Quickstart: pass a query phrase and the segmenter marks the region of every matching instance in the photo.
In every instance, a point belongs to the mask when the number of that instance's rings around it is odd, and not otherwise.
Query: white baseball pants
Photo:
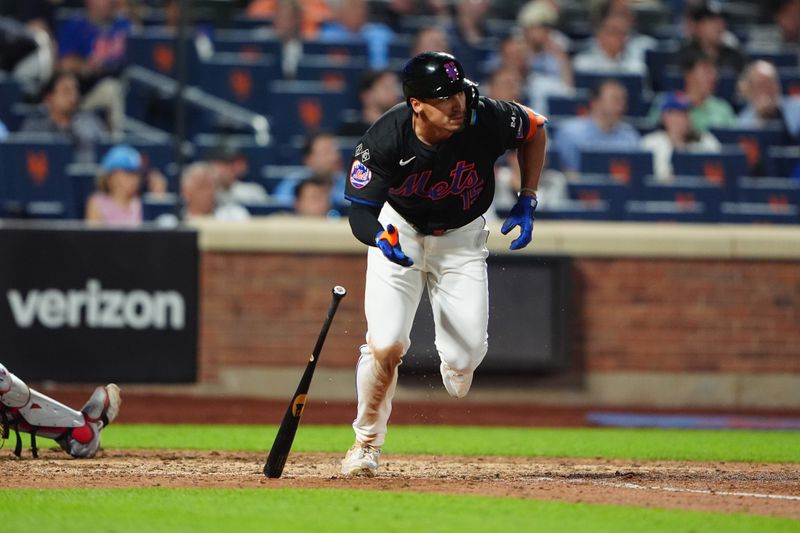
[[[397,368],[410,346],[410,333],[422,292],[426,287],[432,307],[435,327],[435,345],[440,358],[454,371],[463,374],[471,374],[486,356],[488,341],[488,282],[486,261],[488,254],[486,243],[489,232],[483,217],[440,236],[428,236],[417,233],[389,204],[385,204],[379,219],[384,227],[391,223],[398,228],[401,248],[415,263],[410,267],[403,267],[389,261],[377,247],[369,247],[366,281],[365,308],[368,331],[357,365],[358,413],[353,425],[357,440],[362,443],[380,447],[384,441],[397,379]]]

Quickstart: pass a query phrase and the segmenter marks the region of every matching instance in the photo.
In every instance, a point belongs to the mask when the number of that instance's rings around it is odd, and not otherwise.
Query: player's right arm
[[[399,242],[399,232],[391,224],[385,229],[378,219],[381,209],[387,198],[390,184],[389,173],[384,170],[380,163],[381,157],[377,151],[371,152],[363,140],[356,148],[353,162],[351,166],[345,192],[345,198],[351,202],[349,221],[354,236],[366,245],[378,247],[387,259],[402,266],[411,266],[414,262],[402,252]]]

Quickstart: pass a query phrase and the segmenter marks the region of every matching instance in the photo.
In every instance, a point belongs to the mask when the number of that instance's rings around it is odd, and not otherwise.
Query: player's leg
[[[471,385],[474,371],[486,355],[488,344],[488,277],[486,261],[488,254],[486,243],[488,232],[483,219],[480,219],[436,239],[435,246],[428,246],[430,270],[428,277],[428,288],[435,325],[435,344],[441,360],[440,369],[445,387],[450,395],[459,398],[466,395]]]
[[[101,429],[116,418],[121,402],[118,386],[112,384],[97,388],[81,411],[77,411],[27,386],[23,381],[0,364],[0,405],[5,435],[7,429],[31,434],[33,446],[36,435],[56,440],[64,450],[75,457],[92,457],[99,447]],[[15,454],[21,453],[21,442],[18,438]],[[32,445],[35,454],[36,450]]]
[[[410,345],[410,333],[416,311],[424,286],[424,274],[417,265],[408,268],[397,265],[387,260],[377,248],[370,248],[368,252],[368,262],[365,295],[365,311],[368,327],[367,344],[361,346],[356,375],[358,410],[353,426],[357,443],[351,448],[342,464],[342,472],[347,475],[374,475],[377,468],[377,462],[385,437],[397,380],[397,368]],[[412,257],[422,257],[421,240],[403,220],[385,220],[381,218],[384,225],[390,222],[397,225],[404,251]]]

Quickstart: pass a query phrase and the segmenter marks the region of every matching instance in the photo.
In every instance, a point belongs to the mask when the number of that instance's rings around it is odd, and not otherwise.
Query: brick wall
[[[800,373],[800,266],[788,261],[626,259],[579,258],[574,260],[571,350],[577,368],[595,372],[610,371]],[[349,289],[328,336],[320,366],[352,368],[364,334],[363,297],[366,262],[364,254],[304,255],[299,254],[203,252],[201,266],[200,382],[215,382],[220,365],[302,365],[314,345],[330,299],[330,288],[337,283]]]
[[[574,265],[574,297],[573,352],[589,371],[615,370],[733,372],[753,373],[774,372],[800,373],[800,268],[796,262],[783,261],[711,260],[579,259]]]

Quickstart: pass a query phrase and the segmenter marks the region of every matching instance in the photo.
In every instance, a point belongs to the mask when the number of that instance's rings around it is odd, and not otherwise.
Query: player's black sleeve
[[[376,235],[384,229],[378,220],[378,216],[381,208],[359,203],[352,202],[349,216],[349,221],[352,232],[358,240],[370,246],[376,246],[375,239]]]

